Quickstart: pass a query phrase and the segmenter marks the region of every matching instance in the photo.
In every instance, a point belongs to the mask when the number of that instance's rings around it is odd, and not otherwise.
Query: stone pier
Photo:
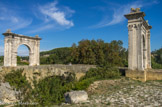
[[[150,42],[150,29],[152,28],[144,18],[145,14],[144,12],[141,12],[139,8],[135,9],[132,8],[130,13],[125,15],[125,16],[128,20],[128,36],[129,40],[128,53],[128,68],[131,70],[143,70],[151,68],[151,59]]]
[[[131,12],[128,14],[124,15],[128,20],[128,38],[129,42],[128,51],[128,69],[126,72],[126,77],[130,77],[130,78],[142,81],[151,80],[162,80],[162,70],[155,70],[151,69],[151,56],[150,39],[150,29],[152,28],[144,18],[145,14],[145,13],[140,11],[140,8],[135,8],[137,9],[131,8]]]

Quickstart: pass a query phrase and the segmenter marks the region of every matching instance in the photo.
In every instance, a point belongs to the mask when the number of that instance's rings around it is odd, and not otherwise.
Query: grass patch
[[[107,102],[106,106],[107,105],[111,105],[111,102]]]

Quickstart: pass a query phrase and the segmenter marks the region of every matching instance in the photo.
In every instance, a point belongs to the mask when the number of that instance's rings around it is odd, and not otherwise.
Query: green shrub
[[[88,88],[90,84],[91,84],[97,79],[93,77],[85,79],[78,81],[80,82],[75,82],[74,85],[73,90],[84,90]]]
[[[98,68],[93,68],[88,71],[83,79],[94,77],[98,79],[106,79],[115,78],[119,78],[121,74],[120,73],[118,69],[117,68],[105,67],[96,67]]]
[[[153,69],[162,69],[162,64],[156,62],[154,57],[151,57],[151,65]]]
[[[37,102],[42,105],[46,106],[48,105],[59,104],[64,101],[64,93],[71,90],[73,83],[72,85],[73,80],[74,82],[75,76],[72,74],[67,77],[61,76],[56,76],[48,77],[40,81],[39,82],[39,83],[35,85],[35,89],[33,90],[33,94],[36,102]]]
[[[17,90],[21,90],[25,88],[26,87],[30,88],[30,85],[26,79],[26,77],[22,75],[23,69],[19,69],[21,70],[15,70],[17,71],[13,70],[12,69],[11,73],[7,73],[9,74],[5,75],[5,81],[9,82],[10,85],[15,87]]]
[[[162,69],[162,64],[159,64],[155,62],[152,62],[152,68],[155,69]]]
[[[73,89],[76,90],[84,90],[88,88],[90,84],[92,84],[94,81],[99,80],[106,79],[110,79],[119,78],[121,75],[118,69],[117,68],[105,67],[99,67],[95,68],[91,68],[87,73],[86,71],[86,75],[80,79],[80,81],[74,83],[74,85]]]
[[[22,75],[23,69],[18,69],[20,70],[13,70],[9,73],[5,75],[5,81],[9,82],[9,84],[17,90],[20,90],[22,94],[20,94],[24,96],[25,97],[21,100],[25,101],[28,101],[29,100],[31,96],[30,97],[31,93],[30,95],[31,91],[31,86],[26,79],[25,75]]]
[[[16,64],[21,65],[29,65],[29,62],[19,62]]]

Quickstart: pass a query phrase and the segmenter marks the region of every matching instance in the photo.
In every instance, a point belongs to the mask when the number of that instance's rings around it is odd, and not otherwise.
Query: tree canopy
[[[119,40],[119,41],[114,40],[109,43],[105,43],[103,40],[99,39],[97,40],[82,40],[78,42],[78,45],[74,44],[70,47],[60,48],[55,49],[45,52],[41,52],[41,64],[66,64],[70,63],[77,64],[91,64],[100,65],[104,65],[108,64],[118,66],[127,66],[127,50],[122,46],[123,44],[123,42]]]

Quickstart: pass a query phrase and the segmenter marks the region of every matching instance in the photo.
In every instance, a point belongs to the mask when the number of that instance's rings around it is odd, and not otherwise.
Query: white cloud
[[[107,26],[117,24],[125,20],[124,14],[128,14],[129,13],[131,8],[140,8],[144,6],[139,2],[135,2],[130,4],[129,4],[119,7],[121,8],[115,9],[114,8],[114,12],[112,20],[104,25],[102,26]]]
[[[42,26],[33,30],[29,30],[31,31],[26,32],[27,34],[30,33],[34,33],[42,31],[53,28],[54,26],[52,24],[48,24],[43,26]]]
[[[12,17],[11,20],[13,23],[18,23],[19,21],[17,17]]]
[[[105,16],[105,17],[101,22],[94,26],[90,27],[91,28],[98,28],[108,26],[117,24],[123,22],[125,19],[124,14],[128,14],[129,13],[131,8],[140,8],[149,6],[155,4],[159,3],[158,2],[157,0],[152,0],[151,2],[147,2],[147,3],[143,1],[137,0],[137,1],[123,5],[118,5],[118,4],[115,6],[116,5],[112,6],[113,13],[112,18],[111,20],[106,19],[107,17],[108,15],[110,18],[111,14],[106,14],[107,16]]]
[[[25,20],[23,19],[18,19],[18,22],[16,24],[12,25],[11,24],[11,28],[10,26],[11,30],[16,30],[24,28],[28,26],[32,23],[32,19]]]
[[[67,26],[68,28],[74,26],[74,23],[70,20],[67,19],[67,15],[70,14],[74,13],[74,11],[70,9],[69,8],[64,6],[63,8],[66,8],[66,12],[65,10],[61,10],[61,9],[57,7],[58,2],[56,1],[54,1],[54,2],[46,4],[47,5],[39,6],[40,13],[41,12],[44,16],[45,14],[45,17],[46,21],[50,21],[52,20],[56,22],[60,25],[63,26]]]
[[[74,26],[74,24],[72,20],[69,20],[70,16],[71,18],[72,16],[75,11],[66,6],[62,6],[58,5],[58,2],[57,1],[53,1],[53,2],[48,3],[44,5],[38,5],[33,8],[34,9],[33,12],[36,18],[41,20],[37,20],[38,22],[40,21],[40,23],[31,27],[30,27],[29,31],[25,32],[25,34],[31,34],[47,30],[50,30],[55,31],[68,29]]]
[[[22,16],[17,13],[17,10],[12,9],[10,6],[7,6],[1,3],[0,6],[0,12],[1,10],[0,15],[0,24],[1,22],[0,27],[1,31],[3,31],[3,32],[7,30],[5,29],[11,29],[12,31],[24,28],[28,26],[32,23],[32,19],[25,18],[21,17]]]

